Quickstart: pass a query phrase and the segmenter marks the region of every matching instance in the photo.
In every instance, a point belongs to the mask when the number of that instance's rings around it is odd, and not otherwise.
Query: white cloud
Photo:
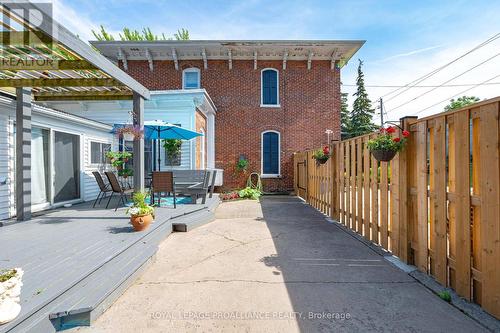
[[[417,53],[404,57],[393,58],[389,63],[366,62],[364,67],[365,85],[404,85],[438,68],[465,53],[487,38],[479,38],[472,40],[463,40],[451,46],[443,47],[434,50],[434,52]],[[385,119],[396,120],[401,117],[416,114],[421,117],[441,112],[451,97],[461,92],[461,95],[475,95],[482,99],[498,97],[500,85],[481,85],[466,92],[462,91],[473,87],[467,86],[444,87],[436,89],[419,98],[415,98],[433,88],[412,88],[398,96],[394,97],[398,92],[384,97],[385,109],[388,113]],[[500,49],[500,38],[467,56],[420,83],[420,85],[439,85],[472,67],[497,54]],[[475,69],[452,81],[447,84],[470,84],[483,82],[500,74],[500,56],[494,58]],[[355,83],[357,62],[352,61],[343,72],[342,81],[347,84]],[[378,105],[377,99],[397,88],[386,88],[366,87],[374,105]],[[352,95],[356,88],[343,86],[343,91],[350,93],[349,102],[352,103],[353,99]],[[500,82],[500,77],[490,81],[493,82]],[[444,101],[437,105],[431,106],[439,101]],[[396,109],[395,108],[402,104],[406,105]]]
[[[82,40],[86,42],[90,40],[96,40],[92,33],[92,30],[99,30],[99,25],[95,22],[87,15],[83,12],[79,11],[78,13],[74,8],[66,4],[65,4],[63,0],[54,0],[53,5],[53,13],[55,21],[61,24],[74,34],[79,36]],[[119,34],[115,31],[107,30],[113,34]]]

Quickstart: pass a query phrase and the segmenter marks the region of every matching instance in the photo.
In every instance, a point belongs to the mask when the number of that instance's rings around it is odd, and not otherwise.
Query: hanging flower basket
[[[315,159],[318,165],[323,164],[325,164],[328,160],[330,156],[330,151],[328,146],[326,146],[322,148],[324,149],[319,149],[314,152],[313,155],[313,159]]]
[[[380,161],[384,161],[386,162],[390,161],[394,158],[397,153],[397,151],[391,150],[374,150],[372,151],[371,152],[373,156],[374,156],[376,160]]]
[[[116,133],[118,136],[123,138],[123,140],[128,141],[132,141],[140,139],[143,135],[143,130],[138,126],[126,125],[126,126],[116,129]]]
[[[388,162],[392,160],[400,150],[402,150],[405,146],[410,133],[407,131],[402,131],[402,138],[398,136],[394,137],[393,136],[396,132],[396,127],[391,126],[387,128],[380,128],[380,134],[374,139],[369,141],[367,146],[374,158],[379,161]]]

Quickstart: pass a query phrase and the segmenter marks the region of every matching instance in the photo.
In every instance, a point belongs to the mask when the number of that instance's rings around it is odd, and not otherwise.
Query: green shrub
[[[450,292],[445,290],[440,292],[439,291],[438,295],[440,298],[447,302],[451,302],[451,294],[449,293]]]
[[[246,187],[246,188],[239,191],[238,193],[240,198],[245,198],[249,199],[256,200],[261,196],[261,192],[258,190],[250,187]]]

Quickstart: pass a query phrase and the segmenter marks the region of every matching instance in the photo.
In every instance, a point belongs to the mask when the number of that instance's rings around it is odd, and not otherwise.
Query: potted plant
[[[330,150],[328,146],[324,146],[323,149],[319,149],[314,152],[313,155],[313,159],[315,159],[318,164],[323,164],[327,162],[330,156]]]
[[[170,164],[172,167],[173,165],[173,161],[180,155],[182,143],[182,140],[178,139],[167,139],[163,140],[163,146],[166,152],[167,157],[169,158]]]
[[[20,268],[13,268],[15,269],[1,270],[0,273],[0,325],[4,324],[13,320],[17,317],[21,310],[20,299],[21,288],[23,284],[22,282],[23,270]]]
[[[244,156],[240,156],[239,160],[237,162],[235,167],[238,172],[246,172],[249,164],[248,158],[247,160]]]
[[[404,147],[410,134],[407,130],[402,131],[402,138],[398,136],[393,138],[393,134],[396,133],[396,127],[391,126],[387,128],[381,128],[378,136],[374,139],[368,141],[367,146],[374,158],[380,161],[388,162],[394,158],[398,151],[402,150]]]
[[[133,176],[133,170],[131,169],[125,168],[118,171],[118,175],[126,179],[131,176]]]
[[[106,153],[106,157],[110,160],[112,166],[114,166],[119,172],[123,170],[123,167],[124,163],[128,162],[131,157],[132,157],[132,153],[126,151],[120,152],[114,152],[110,151]]]
[[[132,141],[141,138],[143,134],[143,130],[138,126],[126,125],[126,126],[118,128],[115,132],[120,136],[126,141]]]
[[[146,229],[150,224],[153,220],[154,216],[154,207],[146,203],[147,194],[143,192],[135,192],[132,198],[133,204],[126,210],[126,214],[130,215],[130,222],[136,231],[142,231]]]

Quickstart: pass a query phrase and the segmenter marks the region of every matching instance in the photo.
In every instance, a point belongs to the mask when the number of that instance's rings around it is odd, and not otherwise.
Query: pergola
[[[144,99],[149,99],[150,95],[148,90],[91,47],[52,19],[46,4],[28,2],[12,2],[0,4],[0,89],[5,93],[15,94],[17,102],[16,116],[16,207],[18,220],[25,220],[31,218],[31,114],[33,101],[59,101],[63,100],[80,101],[119,100],[133,100],[134,125],[142,127],[144,122]],[[144,160],[139,158],[134,161],[135,190],[144,190]],[[144,156],[144,139],[134,140],[134,156]]]

